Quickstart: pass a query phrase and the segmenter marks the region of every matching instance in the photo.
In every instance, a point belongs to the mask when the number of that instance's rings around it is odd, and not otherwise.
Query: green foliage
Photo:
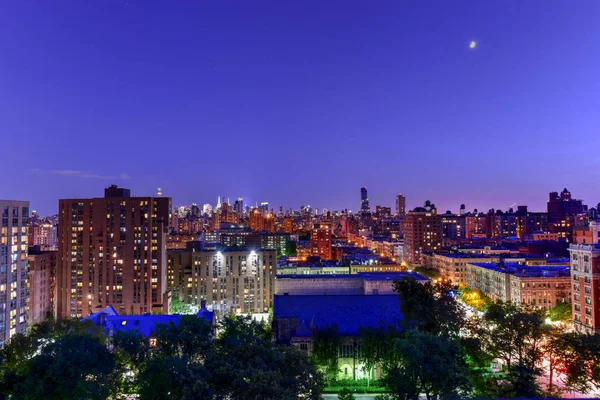
[[[463,397],[470,392],[471,386],[466,377],[468,367],[465,361],[465,356],[460,346],[452,339],[428,332],[416,330],[408,330],[402,339],[396,339],[396,350],[399,356],[399,362],[388,373],[384,380],[389,388],[394,399],[407,399],[418,398],[420,393],[425,393],[428,398],[438,398],[443,399]]]
[[[454,336],[458,334],[466,319],[464,311],[453,296],[454,287],[448,282],[440,282],[433,284],[429,282],[422,284],[412,278],[405,278],[394,282],[394,289],[400,296],[400,310],[404,317],[402,325],[403,329],[418,329],[435,334],[446,336]]]
[[[87,322],[71,321],[50,321],[32,327],[30,336],[18,335],[0,351],[0,398],[21,399],[99,399],[118,398],[126,394],[139,394],[140,400],[177,399],[249,400],[254,399],[276,400],[319,399],[321,395],[322,378],[320,373],[304,352],[292,347],[278,345],[273,342],[270,328],[267,324],[253,321],[249,318],[232,315],[222,322],[220,335],[216,339],[212,325],[203,319],[192,316],[183,316],[178,324],[157,324],[150,340],[135,330],[115,333],[108,346],[104,335]]]
[[[176,297],[172,297],[171,302],[171,306],[170,313],[173,314],[177,314],[188,315],[193,314],[193,310],[191,305],[186,303],[184,303]]]
[[[312,352],[313,361],[324,370],[328,383],[337,377],[339,371],[338,354],[339,347],[341,343],[341,337],[336,324],[326,327],[313,330],[312,343],[313,347]]]
[[[353,393],[350,389],[346,388],[344,388],[338,392],[338,400],[355,400],[355,397]]]
[[[487,309],[493,302],[490,298],[481,292],[477,290],[469,288],[464,285],[459,285],[458,294],[458,298],[464,303],[468,306],[476,310],[484,313]]]
[[[288,256],[296,256],[297,254],[297,242],[291,240],[287,240],[285,246],[285,255]]]
[[[487,349],[493,356],[504,360],[509,370],[515,364],[533,371],[540,364],[543,354],[542,344],[546,334],[550,332],[550,327],[545,322],[545,311],[538,309],[530,309],[510,303],[496,302],[489,307],[481,321],[480,330],[476,333],[485,343]]]
[[[321,375],[303,352],[293,347],[279,346],[273,342],[270,330],[266,324],[257,322],[248,317],[238,316],[229,316],[221,324],[221,333],[215,343],[215,348],[206,361],[206,366],[210,373],[209,382],[215,393],[215,398],[220,399],[250,400],[257,399],[274,399],[290,400],[300,398],[320,400],[321,392]]]
[[[105,399],[116,390],[118,372],[115,368],[114,356],[110,353],[105,344],[92,334],[79,332],[67,331],[60,334],[56,331],[46,331],[47,335],[43,336],[37,331],[35,341],[43,343],[30,358],[15,360],[15,363],[3,364],[0,382],[2,392],[10,395],[10,399]],[[3,350],[3,354],[13,353],[17,347],[23,346],[23,338],[13,345],[12,340]]]
[[[572,306],[570,303],[562,302],[558,302],[553,308],[548,311],[548,318],[555,322],[567,322],[572,321]]]

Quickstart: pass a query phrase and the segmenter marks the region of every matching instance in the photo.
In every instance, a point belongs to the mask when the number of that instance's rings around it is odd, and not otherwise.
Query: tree
[[[35,399],[39,398],[50,399],[107,399],[111,393],[115,393],[117,387],[116,380],[120,374],[115,369],[114,357],[103,343],[93,336],[87,333],[70,333],[60,337],[43,347],[40,353],[27,360],[21,368],[17,371],[3,376],[3,391],[9,394],[11,399]]]
[[[203,318],[190,315],[191,316],[182,316],[178,324],[171,322],[167,324],[156,324],[155,328],[152,334],[157,340],[157,350],[166,355],[172,357],[185,357],[194,362],[202,362],[212,346],[213,336],[214,332],[212,324]]]
[[[355,400],[355,397],[352,391],[351,390],[347,388],[342,388],[338,393],[338,400]]]
[[[545,323],[545,312],[540,309],[531,309],[508,302],[497,302],[489,306],[480,323],[479,337],[485,342],[486,349],[495,357],[504,360],[509,370],[515,364],[535,371],[543,356],[542,345],[546,335],[550,330],[550,326]]]
[[[288,256],[296,256],[297,254],[297,242],[291,240],[287,240],[285,246],[285,255]]]
[[[208,373],[205,367],[198,363],[190,362],[187,357],[172,356],[168,356],[163,353],[159,352],[149,359],[142,369],[138,378],[139,384],[138,392],[141,400],[163,400],[161,399],[176,400],[207,399],[212,398],[213,392],[209,386],[208,381]]]
[[[394,282],[394,290],[399,294],[400,302],[400,310],[403,315],[402,328],[407,329],[418,329],[432,333],[447,336],[456,336],[465,321],[465,312],[461,306],[454,297],[454,288],[450,282],[443,281],[433,284],[429,282],[423,284],[418,282],[413,278],[405,278]]]
[[[124,393],[133,393],[138,390],[139,384],[138,378],[141,371],[143,370],[150,355],[149,340],[135,329],[128,331],[116,331],[112,338],[112,348],[116,364],[123,373],[123,378],[121,381],[121,391]]]
[[[384,381],[394,399],[417,399],[420,393],[424,393],[428,399],[443,399],[463,397],[471,391],[471,387],[466,377],[467,365],[465,361],[465,355],[459,345],[452,339],[429,332],[414,330],[408,330],[402,339],[396,339],[396,350],[399,356],[399,362],[389,372]]]
[[[300,398],[320,400],[321,392],[321,376],[304,352],[293,347],[276,345],[272,340],[271,331],[265,323],[255,321],[248,317],[229,315],[221,324],[221,333],[215,342],[214,350],[207,359],[205,365],[210,374],[209,383],[214,392],[214,399],[245,400],[257,399],[272,400],[278,399],[289,400]]]
[[[177,314],[188,315],[193,314],[193,310],[191,305],[186,303],[184,303],[176,297],[172,297],[171,302],[171,308],[170,312],[173,314]]]
[[[478,311],[484,312],[488,308],[492,301],[489,297],[477,290],[469,288],[464,285],[459,285],[458,296],[459,299],[468,306]]]
[[[17,384],[22,381],[31,382],[31,375],[37,371],[32,371],[32,367],[39,365],[40,357],[44,354],[48,355],[48,351],[60,351],[55,342],[64,343],[61,339],[67,336],[83,336],[88,337],[104,346],[106,341],[101,328],[97,326],[91,321],[67,320],[57,320],[52,317],[41,323],[32,325],[27,334],[19,333],[12,337],[10,342],[0,350],[0,358],[2,362],[0,372],[0,393],[13,393]]]
[[[334,324],[323,328],[314,328],[312,335],[312,356],[316,364],[324,370],[328,385],[330,385],[331,380],[336,378],[339,372],[339,366],[338,361],[339,353],[339,349],[341,342],[341,337],[338,331],[337,325]]]
[[[363,364],[365,373],[367,377],[367,387],[370,387],[370,380],[373,368],[382,361],[382,348],[384,345],[385,331],[383,327],[379,328],[370,327],[364,328],[360,327],[359,330],[359,337],[361,350],[359,354],[358,361]]]
[[[548,311],[548,318],[555,322],[567,322],[572,321],[572,306],[570,303],[562,302],[558,302],[555,306]]]

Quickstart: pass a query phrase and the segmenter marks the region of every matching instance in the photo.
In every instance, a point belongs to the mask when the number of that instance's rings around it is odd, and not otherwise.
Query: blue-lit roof
[[[398,326],[403,317],[399,310],[400,304],[398,295],[334,295],[330,296],[296,295],[291,296],[283,295],[274,295],[274,318],[296,318],[299,326],[324,327],[336,324],[341,335],[357,335],[360,327]],[[298,330],[297,335],[306,335],[307,329]]]
[[[526,276],[549,276],[553,275],[558,276],[562,275],[566,276],[570,274],[570,267],[568,266],[547,265],[533,266],[525,266],[521,264],[513,262],[505,262],[504,268],[500,267],[497,263],[469,263],[471,265],[507,274]]]
[[[91,314],[82,320],[91,320],[95,324],[103,327],[108,332],[122,331],[125,332],[135,330],[147,337],[150,336],[154,329],[156,324],[168,324],[171,322],[178,324],[182,316],[181,314],[163,315],[160,314],[156,315],[151,314],[135,315],[119,315],[113,307],[110,305],[101,310]],[[212,323],[213,321],[213,312],[202,309],[195,315],[199,318],[203,318]]]

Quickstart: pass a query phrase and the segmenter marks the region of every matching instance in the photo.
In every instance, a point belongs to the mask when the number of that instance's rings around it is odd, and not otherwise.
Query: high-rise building
[[[149,312],[168,312],[169,304],[166,280],[166,246],[171,206],[171,199],[167,197],[131,197],[130,191],[113,185],[105,190],[105,197],[88,199],[64,199],[59,201],[59,251],[57,263],[55,313],[57,318],[82,318],[111,304],[120,314],[139,314]]]
[[[449,211],[441,216],[442,220],[442,237],[447,240],[451,242],[457,240],[464,239],[466,235],[466,220],[464,216],[460,215],[453,214]]]
[[[275,232],[275,218],[272,212],[267,212],[263,219],[263,226],[265,231],[270,232]]]
[[[243,217],[244,207],[244,201],[242,197],[239,197],[234,203],[233,207],[234,213],[235,211],[238,215],[238,221],[241,221]]]
[[[0,200],[1,223],[0,232],[0,347],[16,334],[26,331],[28,307],[27,303],[28,293],[28,238],[29,202],[19,201]]]
[[[587,213],[587,207],[583,205],[582,200],[573,199],[570,192],[565,188],[560,194],[557,192],[551,192],[549,195],[549,200],[547,204],[548,218],[548,228],[551,233],[559,233],[560,237],[565,239],[570,242],[572,241],[572,234],[574,222],[574,219],[578,214]]]
[[[471,215],[467,215],[465,218],[465,236],[467,239],[471,239],[474,237],[485,237],[486,233],[486,215],[482,213],[477,213],[475,209],[475,212]]]
[[[290,216],[286,216],[284,219],[284,224],[283,222],[284,228],[284,232],[287,233],[291,234],[294,233],[294,222],[292,217]]]
[[[376,206],[376,214],[377,218],[390,218],[391,216],[391,208],[389,207],[380,206]]]
[[[29,302],[28,319],[30,324],[39,323],[45,320],[48,313],[54,313],[54,307],[57,257],[58,251],[42,251],[37,253],[29,252],[29,268],[28,275],[30,287],[29,292]]]
[[[314,225],[314,228],[311,232],[310,242],[311,250],[311,255],[320,257],[323,260],[333,260],[331,222],[325,221],[321,221],[323,222]]]
[[[418,207],[408,213],[404,219],[404,236],[405,240],[404,249],[404,259],[414,267],[421,265],[421,254],[425,251],[431,252],[440,250],[442,245],[442,220],[441,216],[437,214],[437,210],[434,205],[427,201],[424,207]]]
[[[406,200],[405,196],[400,193],[396,195],[396,216],[402,218],[405,216],[406,212]]]
[[[274,285],[277,267],[276,250],[239,250],[209,251],[200,249],[195,246],[197,242],[190,242],[186,250],[173,250],[168,252],[168,283],[173,295],[186,303],[200,305],[202,301],[206,301],[207,306],[210,310],[215,311],[222,315],[236,311],[244,313],[265,313],[273,306]]]
[[[370,213],[371,209],[370,208],[369,199],[367,193],[367,187],[365,186],[361,188],[361,210],[360,208],[361,213],[365,214],[366,213]]]
[[[216,230],[220,229],[221,224],[224,223],[235,224],[239,223],[239,215],[229,203],[225,202],[226,203],[222,203],[220,208],[212,213],[212,227]]]
[[[258,208],[263,214],[269,211],[269,203],[267,202],[261,202],[260,206]]]
[[[49,248],[57,248],[57,227],[51,224],[47,223],[41,224],[29,224],[29,247],[37,246],[41,246]]]
[[[264,230],[264,220],[263,216],[261,212],[258,208],[254,208],[250,213],[249,221],[249,225],[253,231],[260,231]]]
[[[571,274],[573,287],[572,288],[573,324],[576,331],[586,333],[600,333],[600,244],[571,244],[569,249],[571,262]]]

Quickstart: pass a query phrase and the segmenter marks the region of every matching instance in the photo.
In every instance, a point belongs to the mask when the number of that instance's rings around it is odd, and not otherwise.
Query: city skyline
[[[371,205],[393,206],[396,192],[406,193],[408,210],[429,199],[444,211],[466,203],[468,209],[507,208],[511,203],[526,204],[533,210],[544,210],[547,192],[566,187],[588,204],[598,203],[596,155],[583,156],[583,143],[593,142],[599,124],[600,82],[596,78],[600,48],[599,2],[587,2],[587,7],[573,7],[562,1],[534,1],[517,5],[483,2],[416,4],[333,1],[239,3],[229,9],[213,2],[175,2],[166,7],[160,2],[131,0],[107,2],[9,2],[0,16],[0,50],[5,56],[0,69],[0,131],[5,132],[5,153],[3,198],[26,199],[42,214],[54,213],[60,198],[95,197],[111,182],[130,188],[138,195],[154,194],[158,186],[178,204],[208,202],[221,193],[240,194],[252,204],[266,200],[275,205],[358,209],[356,187],[368,186]],[[577,159],[577,173],[564,165]]]
[[[429,200],[436,205],[438,211],[441,215],[447,211],[458,214],[463,203],[466,207],[466,212],[473,212],[474,208],[479,212],[487,213],[490,209],[507,211],[512,207],[515,211],[518,206],[528,206],[529,211],[543,212],[547,210],[548,193],[553,192],[561,192],[564,188],[549,188],[535,203],[541,204],[539,209],[530,203],[514,202],[510,204],[485,207],[470,206],[469,201],[446,207],[439,205],[444,204],[431,199],[410,198],[403,192],[397,192],[392,199],[382,199],[382,201],[371,201],[372,198],[378,199],[382,196],[372,196],[369,190],[369,200],[373,212],[375,212],[375,206],[391,207],[395,213],[396,194],[402,194],[406,196],[406,213],[417,207],[421,207],[425,201]],[[325,208],[329,211],[342,211],[346,208],[330,207],[326,205],[320,206],[310,202],[299,204],[289,205],[277,204],[267,199],[253,201],[243,196],[212,196],[215,198],[204,201],[193,200],[188,202],[183,202],[171,196],[163,190],[161,195],[171,197],[173,201],[173,207],[186,206],[197,204],[201,209],[204,204],[216,205],[219,197],[224,203],[229,198],[231,206],[238,198],[244,199],[244,206],[254,207],[262,202],[268,202],[269,208],[278,211],[280,206],[285,211],[290,209],[299,210],[301,206],[309,207],[321,211]],[[36,202],[32,200],[31,210],[42,216],[56,215],[58,211],[58,199],[56,199],[57,206],[54,211],[48,206],[49,212],[45,212],[43,208],[36,207]],[[354,205],[347,208],[349,210],[356,214],[360,213],[361,199],[360,188],[355,188]],[[582,199],[576,192],[572,197],[580,200],[590,208],[596,208],[600,201]],[[133,196],[144,196],[157,197],[157,188],[152,192],[137,192],[131,191]],[[75,198],[90,199],[99,196],[105,188],[100,186],[97,193],[86,196],[72,197]],[[130,184],[118,185],[130,189]],[[572,193],[571,187],[565,187]],[[348,203],[353,202],[349,199]]]

